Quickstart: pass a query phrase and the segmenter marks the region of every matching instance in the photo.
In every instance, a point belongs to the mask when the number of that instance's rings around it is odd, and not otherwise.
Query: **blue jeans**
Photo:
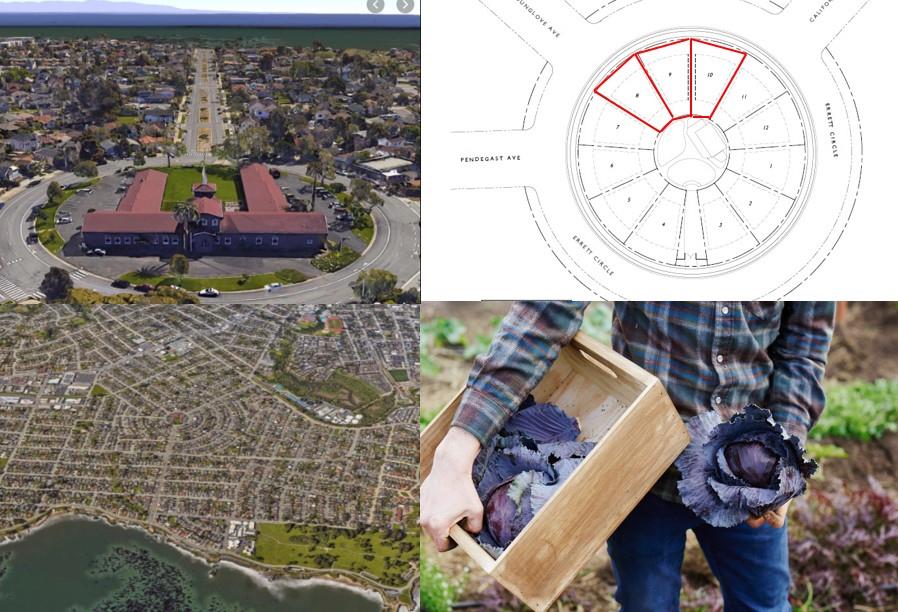
[[[617,584],[615,597],[624,612],[665,612],[678,610],[681,585],[681,573],[687,530],[692,529],[696,535],[711,570],[719,582],[727,612],[791,612],[788,600],[790,581],[788,558],[788,540],[786,527],[776,529],[766,525],[756,529],[744,524],[731,528],[715,528],[706,524],[683,505],[668,502],[650,493],[638,505],[607,542]]]

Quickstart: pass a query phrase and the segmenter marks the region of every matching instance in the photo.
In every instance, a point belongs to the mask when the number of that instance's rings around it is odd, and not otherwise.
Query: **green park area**
[[[162,210],[167,211],[173,210],[178,203],[189,201],[193,198],[193,185],[202,183],[202,169],[198,167],[176,167],[159,169],[169,175],[163,198]],[[207,166],[207,176],[210,183],[215,183],[217,189],[216,198],[222,202],[239,202],[241,193],[238,183],[238,173],[236,169],[228,167],[212,166]]]
[[[390,374],[395,381],[399,383],[405,382],[409,381],[409,376],[407,370],[403,369],[390,369]]]
[[[108,395],[108,390],[101,386],[95,384],[92,388],[90,392],[90,396],[97,397],[102,397]]]
[[[216,277],[179,277],[171,275],[145,275],[138,271],[125,274],[119,278],[134,285],[167,286],[179,287],[187,291],[197,292],[207,288],[213,288],[223,292],[245,291],[262,289],[267,285],[278,283],[285,285],[301,283],[308,278],[297,270],[285,269],[277,272],[253,275]]]
[[[392,393],[385,395],[379,390],[367,382],[340,370],[334,371],[326,381],[317,381],[301,379],[285,369],[277,368],[273,380],[298,396],[317,399],[361,413],[363,417],[363,425],[377,422],[395,406],[395,398]]]
[[[0,457],[0,473],[4,470],[6,465],[9,459]]]
[[[260,562],[273,565],[291,565],[324,569],[338,569],[368,574],[380,582],[391,586],[400,587],[407,583],[405,575],[419,556],[419,536],[415,529],[399,529],[371,531],[277,523],[259,523],[254,559]]]
[[[123,115],[119,115],[117,118],[117,122],[121,125],[128,126],[133,125],[137,125],[140,120],[138,116]]]

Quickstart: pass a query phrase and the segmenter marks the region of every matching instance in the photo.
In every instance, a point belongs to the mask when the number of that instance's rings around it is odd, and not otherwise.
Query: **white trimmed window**
[[[315,243],[316,242],[312,239],[307,239],[306,242],[307,245],[314,245]]]
[[[159,239],[158,235],[154,235],[153,239],[153,243],[154,245],[158,245],[159,243]]]
[[[111,236],[106,235],[105,238],[105,244],[108,245],[112,244],[113,241]]]
[[[213,218],[211,221],[211,223],[213,227],[217,227],[219,225],[219,221],[217,218]]]
[[[178,245],[179,243],[179,238],[177,237],[172,237],[171,241],[172,245]]]
[[[272,247],[273,246],[278,246],[279,244],[279,237],[275,236],[273,236],[271,240]]]
[[[121,237],[115,237],[114,240],[114,244],[119,245],[123,242],[122,241]]]
[[[205,227],[206,226],[208,225],[208,220],[204,218],[201,222],[201,225]]]
[[[255,240],[256,247],[257,246],[261,246],[263,243],[263,238],[261,237],[257,237]]]
[[[163,245],[168,245],[169,243],[169,237],[167,236],[163,236],[162,241]]]
[[[129,245],[132,243],[132,239],[130,236],[126,236],[125,238],[124,236],[124,243],[125,245]]]
[[[232,241],[233,240],[229,237],[226,237],[224,240],[224,244],[227,246],[231,245]]]

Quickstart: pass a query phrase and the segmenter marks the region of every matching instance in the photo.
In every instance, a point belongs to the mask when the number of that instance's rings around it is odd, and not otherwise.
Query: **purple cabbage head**
[[[692,418],[687,425],[692,441],[675,463],[681,474],[678,489],[684,504],[708,524],[717,527],[733,527],[752,517],[759,517],[806,491],[806,479],[816,471],[817,463],[804,457],[804,450],[798,438],[787,435],[768,410],[750,405],[726,422],[717,412],[709,411]]]
[[[473,475],[478,494],[485,507],[484,514],[485,529],[478,535],[478,541],[493,557],[498,557],[564,482],[595,444],[591,442],[577,442],[580,431],[577,421],[553,404],[538,404],[529,397],[500,431],[479,454],[474,464]]]

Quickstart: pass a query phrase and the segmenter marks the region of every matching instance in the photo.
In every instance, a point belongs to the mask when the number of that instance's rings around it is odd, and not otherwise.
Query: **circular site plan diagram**
[[[783,68],[758,48],[734,36],[708,32],[652,35],[628,46],[597,71],[584,89],[573,117],[569,139],[570,178],[580,209],[592,228],[623,256],[648,269],[672,275],[696,276],[726,272],[751,262],[782,239],[803,211],[814,173],[815,145],[809,111],[798,88]]]

